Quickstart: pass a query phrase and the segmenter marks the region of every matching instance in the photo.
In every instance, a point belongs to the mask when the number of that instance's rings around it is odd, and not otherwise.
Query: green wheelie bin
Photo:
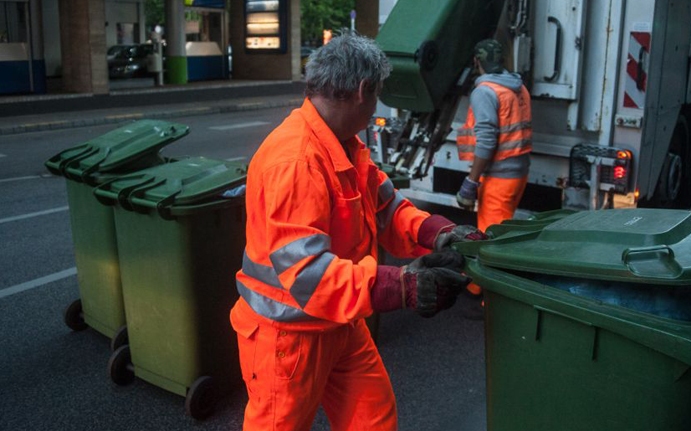
[[[245,218],[244,187],[246,167],[240,164],[198,157],[192,157],[151,168],[104,183],[95,189],[96,196],[105,206],[113,207],[129,343],[112,352],[107,371],[115,384],[126,385],[136,377],[176,394],[186,397],[185,406],[188,414],[197,419],[204,419],[212,413],[216,401],[242,382],[239,367],[236,338],[229,321],[229,312],[238,297],[234,276],[241,266],[245,243]]]
[[[376,40],[388,57],[393,69],[390,77],[385,80],[380,99],[385,105],[417,112],[431,112],[440,107],[464,69],[472,66],[474,44],[484,38],[491,37],[502,12],[505,0],[437,0],[433,2],[414,0],[398,0],[390,15],[379,31]]]
[[[90,327],[111,339],[111,349],[125,343],[127,338],[113,213],[112,209],[99,204],[93,195],[94,187],[117,176],[163,163],[163,159],[159,153],[161,148],[186,135],[190,129],[185,125],[155,120],[140,120],[111,131],[84,143],[62,151],[48,160],[45,165],[51,173],[65,177],[79,292],[80,297],[67,307],[64,318],[67,326],[74,330],[82,330]]]
[[[488,431],[519,430],[540,430],[679,431],[691,429],[691,410],[688,405],[691,394],[691,212],[678,210],[639,209],[584,211],[558,217],[536,229],[505,230],[489,241],[453,244],[454,249],[466,257],[466,272],[484,289],[487,402]]]

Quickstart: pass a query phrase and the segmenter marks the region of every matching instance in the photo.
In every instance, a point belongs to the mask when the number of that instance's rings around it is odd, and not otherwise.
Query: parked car
[[[155,52],[153,44],[137,44],[133,45],[115,45],[108,49],[108,60],[109,78],[113,79],[134,78],[153,76],[147,69],[147,57]]]
[[[107,60],[109,61],[115,58],[116,55],[120,52],[128,47],[128,45],[114,45],[107,49]]]
[[[301,49],[301,71],[304,75],[305,71],[305,67],[308,60],[310,54],[316,50],[316,48],[307,46],[302,46]]]

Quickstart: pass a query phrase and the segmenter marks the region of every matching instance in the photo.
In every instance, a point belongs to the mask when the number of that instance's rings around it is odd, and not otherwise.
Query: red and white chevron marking
[[[647,84],[648,60],[650,50],[651,32],[640,32],[632,31],[630,35],[627,63],[627,72],[623,105],[625,107],[643,109],[644,107]]]

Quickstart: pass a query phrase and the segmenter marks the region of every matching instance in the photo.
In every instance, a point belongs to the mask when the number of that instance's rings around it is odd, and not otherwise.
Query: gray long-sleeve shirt
[[[474,128],[474,132],[476,140],[475,156],[486,159],[492,160],[497,147],[498,125],[498,113],[499,103],[497,95],[490,87],[478,85],[483,82],[489,82],[497,84],[519,93],[523,84],[520,75],[505,70],[501,73],[483,74],[475,80],[475,87],[470,96],[470,105],[473,111],[476,122]],[[505,178],[519,178],[528,174],[530,163],[530,157],[528,153],[520,156],[510,158],[500,161],[491,163],[483,174],[491,176]]]

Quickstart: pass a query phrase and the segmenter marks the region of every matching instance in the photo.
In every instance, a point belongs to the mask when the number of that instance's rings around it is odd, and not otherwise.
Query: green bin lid
[[[101,202],[107,204],[120,203],[125,209],[143,212],[156,210],[165,218],[200,209],[211,208],[218,204],[228,203],[230,199],[221,196],[223,192],[244,184],[246,177],[246,166],[238,162],[231,162],[199,157],[191,157],[142,170],[132,174],[115,178],[97,187],[94,192]]]
[[[113,174],[133,171],[162,163],[158,153],[161,148],[182,137],[189,133],[189,127],[181,124],[155,120],[140,120],[109,132],[84,143],[63,151],[50,159],[44,164],[53,174],[62,175],[73,180],[96,184],[96,177],[100,174]]]
[[[518,224],[516,232],[507,229],[495,239],[479,243],[459,243],[454,246],[457,251],[467,255],[474,255],[485,266],[524,272],[605,280],[680,286],[691,284],[691,212],[682,210],[638,209],[586,211],[566,215],[551,223],[539,225],[539,229],[532,230]]]

